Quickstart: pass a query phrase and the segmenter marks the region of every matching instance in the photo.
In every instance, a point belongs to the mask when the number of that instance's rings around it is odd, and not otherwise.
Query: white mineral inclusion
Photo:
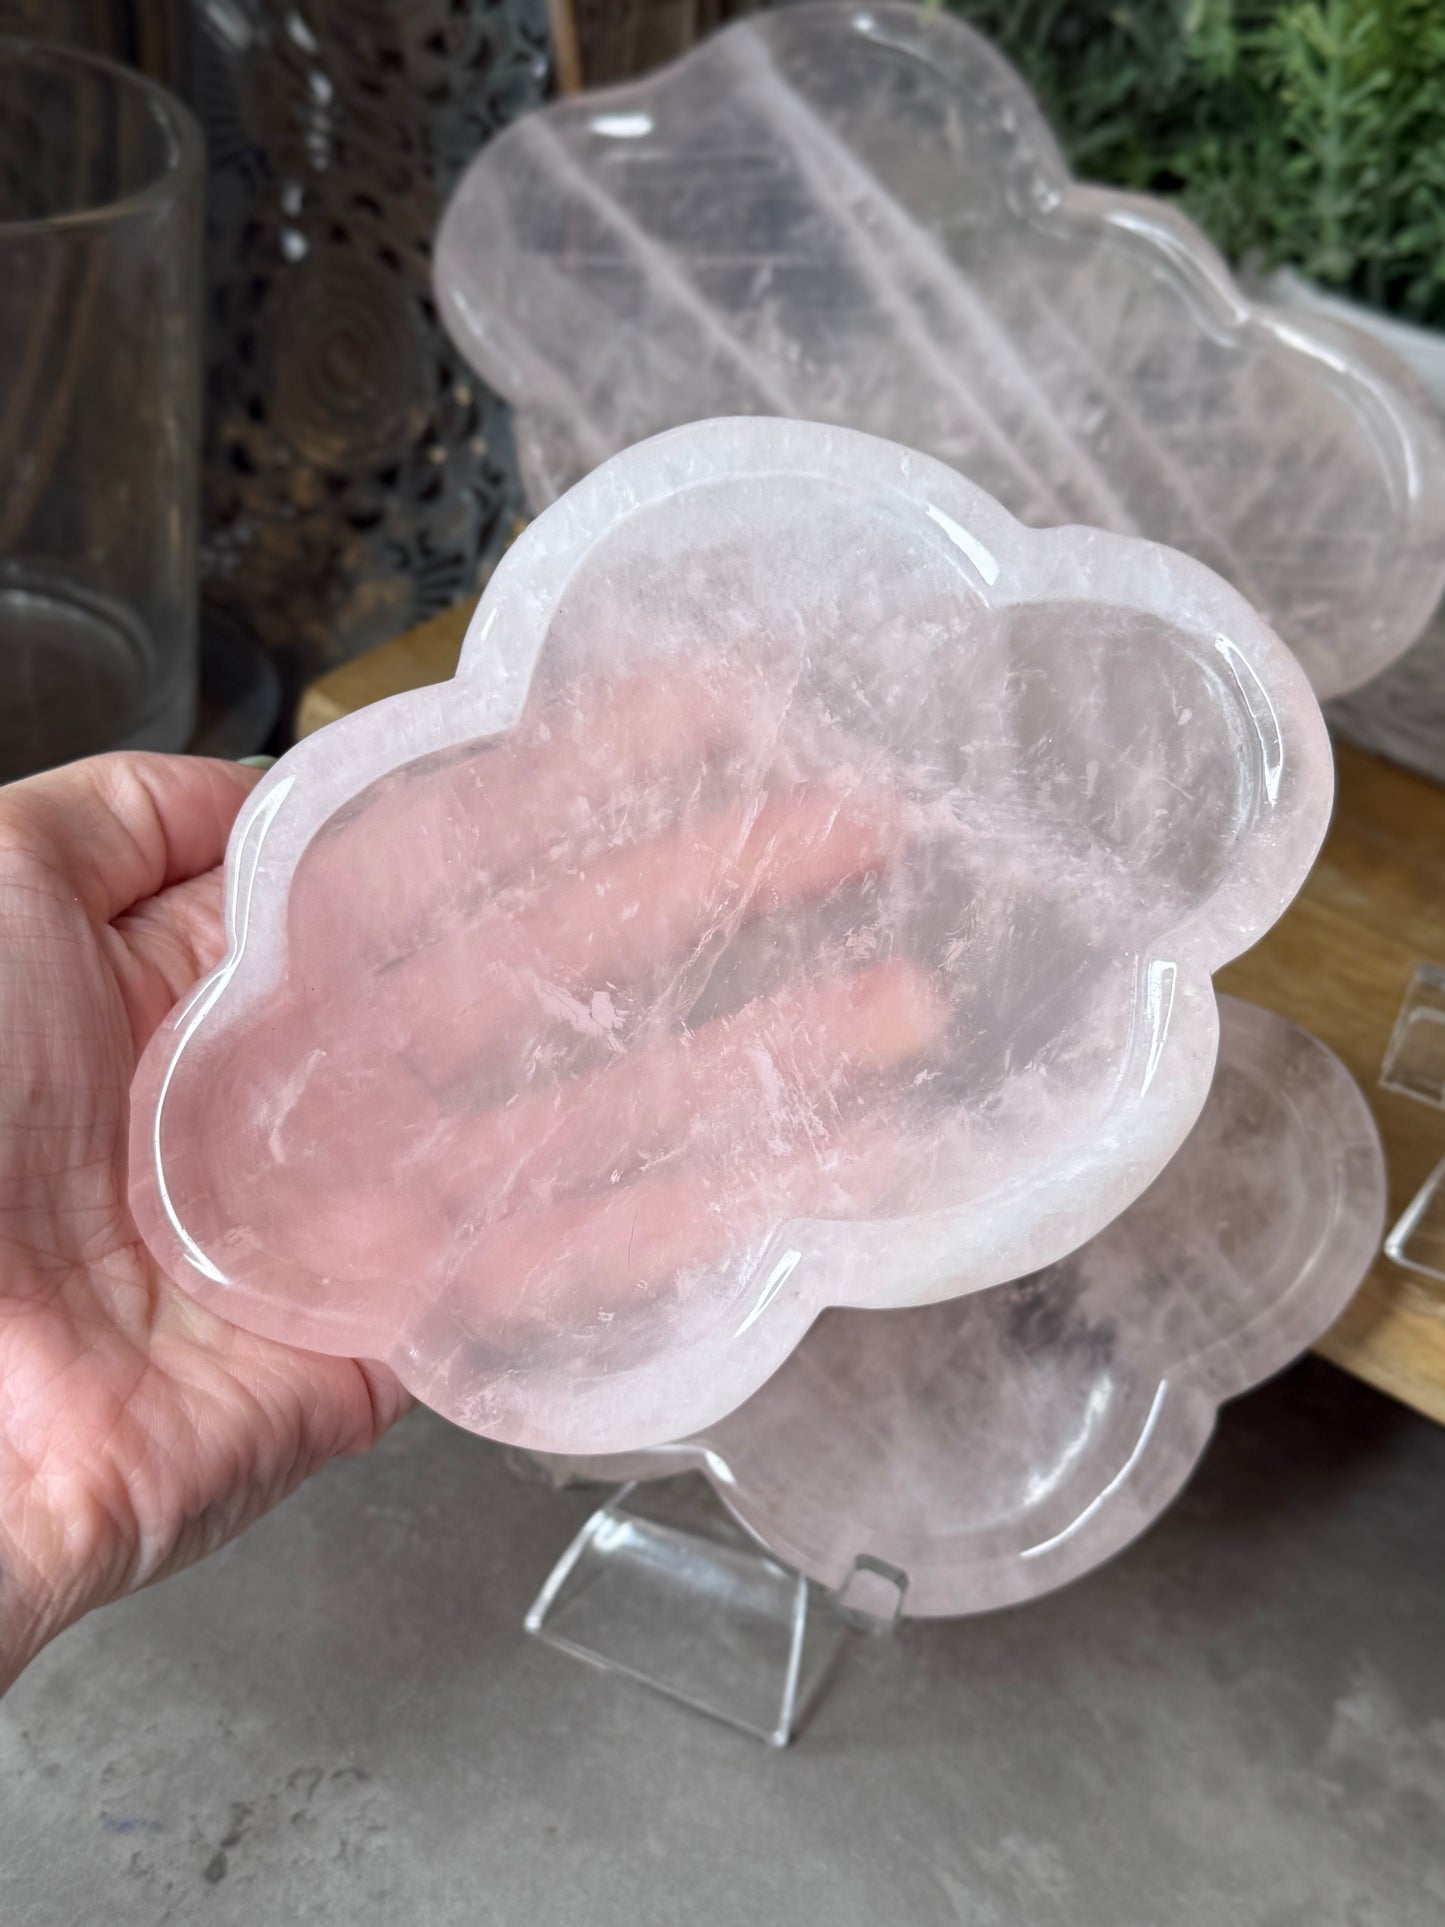
[[[664,428],[699,418],[754,413],[827,421],[881,435],[946,459],[1030,525],[1088,524],[1163,541],[1206,562],[1238,587],[1299,655],[1321,698],[1363,684],[1422,633],[1445,586],[1445,437],[1424,391],[1388,353],[1345,327],[1248,302],[1203,234],[1164,203],[1075,184],[1037,106],[1019,77],[977,33],[940,11],[810,4],[734,24],[674,66],[632,86],[554,104],[517,122],[481,152],[457,188],[438,237],[436,282],[442,315],[463,353],[517,409],[517,441],[531,506],[542,508],[601,459]]]
[[[1327,737],[1302,669],[1236,592],[1200,564],[1152,544],[1091,530],[1030,531],[949,467],[881,440],[815,424],[747,418],[695,424],[634,447],[596,470],[529,527],[499,567],[474,618],[456,680],[375,705],[302,742],[262,782],[236,825],[228,859],[228,954],[148,1048],[133,1095],[132,1194],[138,1225],[170,1275],[238,1325],[323,1351],[388,1360],[420,1398],[478,1431],[541,1450],[608,1453],[684,1436],[732,1411],[776,1370],[826,1305],[881,1307],[937,1301],[1025,1275],[1079,1247],[1148,1186],[1192,1126],[1209,1085],[1217,1038],[1210,973],[1269,927],[1303,880],[1326,826],[1332,787]]]

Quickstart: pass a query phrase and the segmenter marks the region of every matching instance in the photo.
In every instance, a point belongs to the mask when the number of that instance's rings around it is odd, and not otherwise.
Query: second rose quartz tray
[[[982,1611],[1039,1596],[1107,1560],[1162,1512],[1194,1467],[1212,1430],[1217,1407],[1288,1363],[1336,1320],[1378,1252],[1387,1203],[1383,1155],[1369,1106],[1342,1063],[1306,1032],[1277,1015],[1221,997],[1221,1052],[1210,1100],[1186,1143],[1148,1192],[1091,1242],[1058,1264],[1014,1285],[936,1306],[885,1313],[829,1311],[775,1376],[745,1405],[695,1440],[628,1459],[553,1463],[554,1472],[610,1479],[654,1478],[696,1467],[766,1547],[820,1583],[840,1588],[860,1555],[904,1574],[903,1613],[930,1617]]]
[[[1213,1076],[1217,1020],[1209,973],[1262,934],[1297,890],[1321,840],[1332,796],[1328,742],[1304,673],[1241,597],[1202,565],[1151,544],[1090,530],[1029,531],[952,469],[886,442],[809,423],[747,420],[698,424],[635,447],[597,470],[527,529],[491,580],[453,682],[377,705],[305,741],[264,778],[237,824],[228,857],[228,954],[152,1041],[135,1082],[131,1180],[137,1224],[172,1277],[237,1324],[314,1349],[386,1360],[422,1399],[477,1431],[542,1450],[605,1453],[687,1436],[739,1406],[787,1357],[824,1307],[927,1304],[1025,1275],[1076,1249],[1144,1191],[1192,1127]]]

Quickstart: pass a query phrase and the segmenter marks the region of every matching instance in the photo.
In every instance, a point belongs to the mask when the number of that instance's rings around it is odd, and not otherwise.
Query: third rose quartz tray
[[[946,12],[883,2],[787,6],[729,26],[677,64],[631,86],[559,101],[520,120],[484,148],[460,182],[437,241],[437,291],[449,332],[486,380],[516,406],[518,450],[534,510],[611,454],[676,423],[728,414],[795,416],[867,430],[946,459],[1031,525],[1083,524],[1152,537],[1199,557],[1235,584],[1298,654],[1321,697],[1367,682],[1421,634],[1445,586],[1445,438],[1423,390],[1382,348],[1332,321],[1251,303],[1201,231],[1163,202],[1075,183],[1027,86],[984,39]]]

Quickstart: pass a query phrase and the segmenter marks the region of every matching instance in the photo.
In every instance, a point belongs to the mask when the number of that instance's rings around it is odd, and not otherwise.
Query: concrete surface
[[[798,1746],[782,1754],[525,1639],[521,1614],[594,1495],[551,1495],[514,1481],[496,1451],[421,1414],[370,1459],[336,1466],[239,1544],[194,1573],[80,1625],[48,1652],[0,1706],[0,1921],[7,1927],[131,1927],[136,1924],[536,1927],[772,1927],[1439,1927],[1445,1912],[1445,1433],[1312,1361],[1232,1409],[1188,1494],[1158,1528],[1109,1567],[1048,1600],[987,1619],[910,1627],[898,1640],[857,1642]]]

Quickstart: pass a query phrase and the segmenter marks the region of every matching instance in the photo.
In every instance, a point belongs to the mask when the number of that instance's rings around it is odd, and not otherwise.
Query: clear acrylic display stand
[[[1381,1071],[1381,1086],[1437,1106],[1445,1106],[1445,967],[1424,962],[1417,967],[1398,1014]]]
[[[1385,1056],[1380,1078],[1381,1086],[1436,1106],[1445,1107],[1445,967],[1423,962],[1415,970],[1400,1009]],[[1385,1239],[1385,1255],[1404,1268],[1445,1283],[1445,1164],[1442,1160],[1423,1185]]]
[[[1386,1238],[1385,1251],[1389,1258],[1405,1268],[1445,1283],[1445,1160],[1433,1171]]]
[[[566,1653],[626,1676],[779,1747],[787,1745],[833,1675],[850,1631],[891,1632],[901,1612],[907,1577],[881,1562],[860,1555],[840,1592],[825,1594],[765,1552],[725,1509],[700,1474],[688,1474],[620,1488],[591,1516],[558,1562],[525,1618],[526,1630]],[[521,1476],[539,1477],[514,1455],[510,1461]]]

